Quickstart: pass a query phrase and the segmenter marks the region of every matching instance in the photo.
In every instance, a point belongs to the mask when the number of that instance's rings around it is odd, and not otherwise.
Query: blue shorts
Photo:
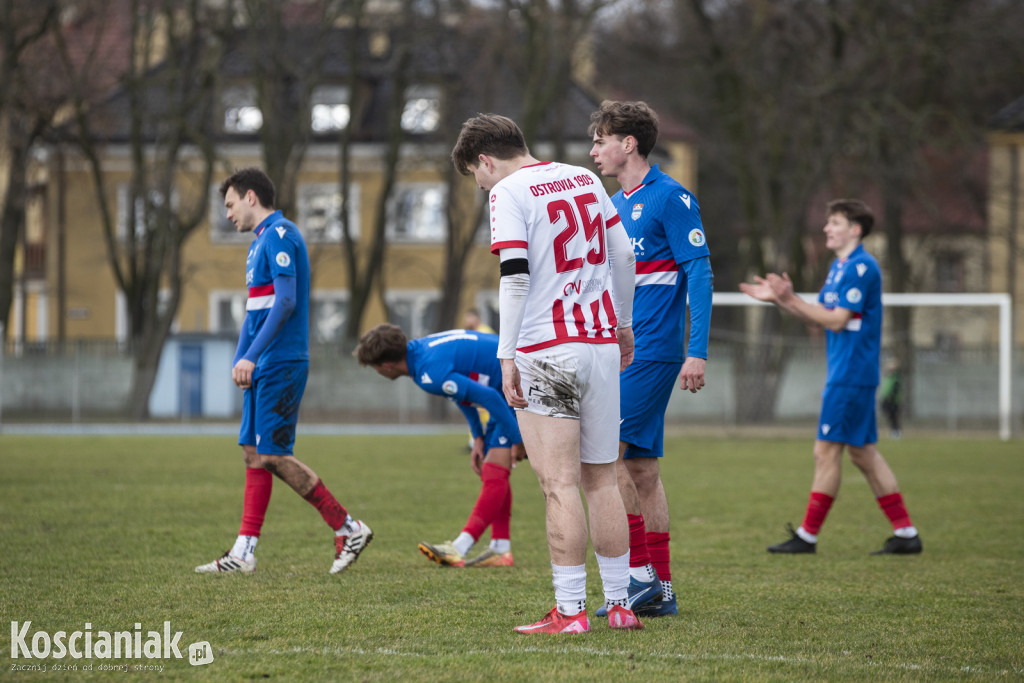
[[[252,386],[244,391],[243,409],[238,445],[257,447],[258,454],[275,455],[292,455],[294,446],[299,408],[307,381],[309,365],[308,361],[291,363],[279,363],[258,369],[253,374]]]
[[[484,437],[484,454],[488,453],[495,448],[511,448],[513,444],[512,440],[500,423],[494,419],[490,419],[486,426]]]
[[[624,458],[645,457],[663,457],[663,446],[665,413],[682,366],[682,362],[634,361],[620,376],[620,441],[628,444]]]
[[[877,427],[875,401],[876,386],[865,386],[826,385],[822,397],[822,407],[819,422],[817,438],[823,441],[836,442],[858,447],[877,442]]]

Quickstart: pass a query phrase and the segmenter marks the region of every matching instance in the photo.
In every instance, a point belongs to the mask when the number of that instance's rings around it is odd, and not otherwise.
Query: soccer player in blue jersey
[[[482,481],[482,488],[472,512],[460,534],[452,541],[437,544],[419,543],[419,551],[440,565],[458,567],[485,567],[514,566],[510,543],[510,526],[512,495],[509,478],[511,468],[526,455],[515,414],[500,390],[501,367],[497,358],[498,336],[466,329],[452,330],[409,341],[400,327],[390,324],[381,324],[362,335],[354,354],[361,365],[370,367],[383,376],[393,380],[402,376],[410,376],[419,387],[428,393],[450,399],[456,403],[468,422],[473,439],[471,466]],[[466,560],[467,554],[489,525],[491,529],[491,545],[474,558]],[[487,408],[489,418],[486,425],[482,424],[478,408]]]
[[[232,379],[245,392],[239,439],[247,469],[241,526],[234,546],[219,558],[194,570],[201,573],[255,572],[256,560],[254,553],[270,498],[275,474],[318,510],[335,534],[335,558],[329,573],[339,573],[354,563],[374,535],[367,525],[349,515],[310,467],[292,455],[299,409],[308,374],[310,267],[307,248],[299,229],[275,209],[275,188],[269,177],[260,169],[246,167],[230,176],[220,186],[228,219],[234,223],[238,232],[256,234],[247,254],[245,277],[248,290],[246,311],[233,364]]]
[[[856,199],[837,199],[829,203],[825,228],[826,246],[837,255],[816,303],[808,303],[795,294],[789,276],[772,273],[740,285],[741,291],[755,298],[772,304],[806,321],[826,328],[828,370],[814,451],[815,469],[804,521],[795,531],[789,526],[790,539],[767,548],[772,553],[815,553],[818,533],[840,489],[843,450],[848,451],[852,462],[863,472],[881,508],[892,524],[894,534],[876,554],[914,554],[922,552],[922,542],[909,517],[894,473],[876,448],[877,434],[875,395],[880,376],[881,331],[883,319],[881,271],[877,262],[860,244],[874,225],[874,215],[865,203]]]
[[[647,160],[658,138],[659,125],[656,113],[644,102],[605,101],[591,116],[590,132],[594,143],[590,153],[602,175],[616,178],[622,189],[611,197],[633,246],[636,262],[633,326],[635,337],[635,360],[621,375],[618,478],[630,529],[630,603],[639,615],[658,616],[677,614],[677,600],[671,583],[668,503],[660,475],[659,459],[663,456],[664,417],[678,375],[681,389],[695,393],[704,387],[714,277],[697,197]],[[689,300],[690,332],[684,358],[685,331]]]

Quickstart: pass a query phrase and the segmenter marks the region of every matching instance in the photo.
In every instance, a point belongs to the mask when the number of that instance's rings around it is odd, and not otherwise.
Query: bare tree
[[[73,139],[90,165],[109,263],[115,280],[126,301],[130,347],[134,369],[129,409],[135,419],[147,419],[149,398],[163,347],[177,311],[187,266],[181,259],[183,244],[205,217],[216,154],[208,125],[213,119],[215,77],[221,51],[203,27],[211,24],[213,18],[205,14],[201,0],[166,0],[156,3],[131,0],[131,40],[126,42],[128,71],[120,81],[121,93],[101,107],[89,108],[86,93],[79,89],[73,93]],[[125,190],[120,222],[104,167],[105,140],[121,109],[127,113],[131,178]],[[73,61],[66,41],[58,39],[59,53],[70,82],[85,82],[93,64]]]
[[[27,178],[30,149],[49,124],[56,106],[52,93],[40,92],[39,83],[45,81],[45,65],[32,49],[45,42],[58,19],[58,2],[54,0],[41,2],[20,0],[1,0],[0,5],[0,153],[4,154],[0,176],[5,185],[0,192],[2,203],[0,210],[0,328],[9,334],[11,308],[14,292],[14,263],[19,237],[25,222],[28,193]]]

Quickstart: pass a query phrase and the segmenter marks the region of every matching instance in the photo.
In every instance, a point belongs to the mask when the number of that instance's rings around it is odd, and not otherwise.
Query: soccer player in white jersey
[[[818,533],[840,489],[843,450],[849,451],[851,461],[864,474],[878,504],[895,532],[875,554],[919,554],[924,546],[910,519],[895,475],[877,448],[875,396],[880,376],[880,355],[883,314],[881,270],[876,260],[860,244],[874,225],[874,215],[865,203],[856,199],[840,199],[829,202],[825,227],[826,246],[837,254],[816,303],[808,303],[795,294],[789,276],[772,273],[740,285],[741,291],[757,299],[771,303],[801,319],[825,327],[827,345],[827,375],[814,450],[814,473],[803,523],[795,531],[789,526],[790,539],[768,547],[768,552],[788,554],[815,553]]]
[[[663,455],[665,413],[678,375],[681,389],[695,393],[704,387],[714,279],[699,205],[696,196],[647,160],[658,139],[659,123],[655,112],[644,102],[605,101],[591,116],[590,132],[594,143],[590,153],[602,175],[616,178],[622,188],[611,197],[633,246],[637,269],[634,305],[635,362],[621,375],[619,450],[618,476],[630,530],[630,607],[643,617],[677,615],[677,602],[671,579],[668,499],[661,480],[659,462]],[[684,358],[688,309],[690,330]]]
[[[479,187],[489,192],[492,251],[500,257],[499,322],[499,356],[505,397],[516,410],[522,437],[545,496],[547,534],[557,606],[538,622],[515,628],[520,633],[582,633],[590,629],[586,608],[586,575],[587,519],[579,491],[582,486],[589,513],[590,531],[602,580],[609,627],[616,629],[640,629],[642,624],[628,607],[629,545],[625,511],[616,478],[619,407],[619,372],[632,362],[633,340],[631,325],[635,259],[617,213],[596,175],[582,167],[539,161],[530,154],[521,131],[512,119],[487,113],[465,121],[450,158],[460,174],[473,175]]]

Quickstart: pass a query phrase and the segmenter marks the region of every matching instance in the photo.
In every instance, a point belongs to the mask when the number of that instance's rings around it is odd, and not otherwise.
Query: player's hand
[[[476,437],[474,440],[470,455],[471,459],[471,466],[474,472],[479,476],[482,474],[482,465],[485,457],[484,446],[484,441],[483,437]]]
[[[524,444],[520,443],[521,444],[513,444],[511,451],[512,459],[511,465],[513,469],[517,463],[529,458],[528,457]]]
[[[527,404],[522,390],[520,373],[514,359],[500,359],[500,363],[502,371],[502,386],[503,392],[509,405],[514,408],[526,408]]]
[[[244,389],[251,387],[252,378],[252,374],[255,367],[254,363],[243,358],[236,363],[232,370],[232,379],[237,386]]]
[[[740,283],[739,287],[740,291],[758,300],[770,303],[776,303],[778,299],[777,295],[770,282],[770,278],[779,276],[769,273],[768,279],[757,276],[754,277],[754,283]]]
[[[766,280],[774,295],[776,301],[783,303],[795,295],[792,281],[787,272],[780,275],[774,273],[770,273],[766,276]]]
[[[616,335],[620,350],[620,372],[624,371],[633,361],[634,355],[634,337],[632,327],[616,328]]]
[[[706,360],[696,357],[687,357],[683,365],[680,376],[680,388],[695,393],[705,386],[705,374]]]

